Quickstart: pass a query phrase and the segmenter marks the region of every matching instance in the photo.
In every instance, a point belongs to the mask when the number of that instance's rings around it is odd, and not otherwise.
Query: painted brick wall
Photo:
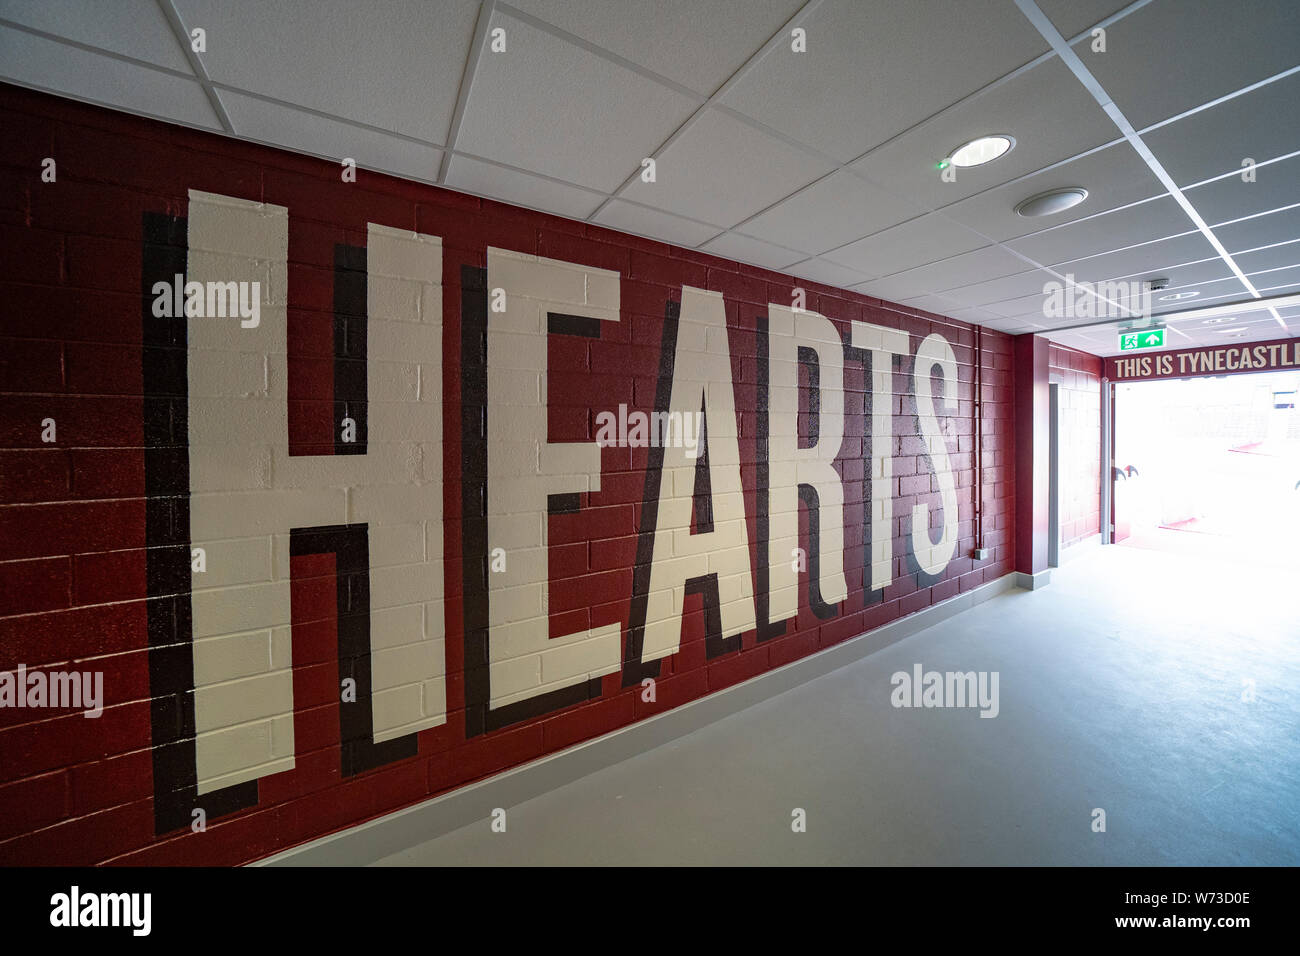
[[[76,708],[0,707],[0,863],[240,863],[397,809],[750,678],[1010,572],[1014,507],[1010,338],[984,335],[984,527],[991,560],[973,563],[973,330],[962,323],[672,246],[364,171],[344,184],[337,165],[0,86],[0,249],[0,393],[0,669],[103,673],[103,715],[88,719]],[[692,406],[707,405],[702,459],[685,460],[680,449],[596,446],[598,412]],[[260,320],[155,316],[153,281],[259,281]],[[783,548],[792,543],[822,560],[796,575]],[[836,430],[842,374],[843,444],[822,441]],[[944,475],[957,516],[943,529]],[[57,181],[41,181],[43,158],[56,159]],[[916,504],[934,526],[911,534]],[[802,287],[807,314],[783,308]],[[901,359],[869,361],[893,346]]]
[[[1062,546],[1068,546],[1100,533],[1100,475],[1098,463],[1101,459],[1101,387],[1102,359],[1094,355],[1054,344],[1049,346],[1049,382],[1060,385],[1058,396],[1060,412],[1061,486],[1060,515]]]

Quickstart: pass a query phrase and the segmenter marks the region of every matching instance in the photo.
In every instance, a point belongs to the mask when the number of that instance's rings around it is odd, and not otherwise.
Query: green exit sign
[[[1128,351],[1145,349],[1160,348],[1165,345],[1165,328],[1126,332],[1121,333],[1119,337],[1119,347],[1121,351]]]

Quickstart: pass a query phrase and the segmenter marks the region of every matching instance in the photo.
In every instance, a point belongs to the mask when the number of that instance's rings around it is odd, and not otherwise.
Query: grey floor
[[[1034,864],[1183,865],[1300,864],[1300,577],[1296,569],[1236,564],[1120,547],[1099,548],[1057,570],[1049,588],[1010,592],[862,660],[677,740],[507,810],[506,833],[492,832],[489,817],[381,860],[380,865],[539,864]],[[920,663],[926,670],[999,672],[1000,714],[990,720],[969,709],[895,709],[890,702],[892,674]],[[794,807],[806,811],[806,833],[791,832]],[[1106,832],[1093,832],[1093,808],[1106,811]]]

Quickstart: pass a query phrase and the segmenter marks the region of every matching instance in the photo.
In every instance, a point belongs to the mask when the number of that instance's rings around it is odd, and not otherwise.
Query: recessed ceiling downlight
[[[1015,212],[1022,217],[1038,217],[1056,214],[1074,207],[1083,202],[1088,196],[1087,190],[1079,187],[1054,190],[1036,195],[1024,200],[1016,206]]]
[[[1014,138],[1000,134],[981,137],[961,145],[950,154],[948,161],[954,166],[965,168],[986,164],[1000,157],[1011,150],[1015,144]]]
[[[1164,295],[1159,297],[1159,301],[1176,301],[1195,297],[1201,294],[1196,290],[1190,290],[1192,291],[1177,292]]]

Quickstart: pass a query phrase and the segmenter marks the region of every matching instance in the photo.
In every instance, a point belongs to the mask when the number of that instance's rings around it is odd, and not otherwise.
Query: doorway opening
[[[1114,458],[1111,479],[1114,542],[1125,546],[1218,557],[1253,564],[1300,567],[1300,373],[1287,371],[1124,383],[1114,385]]]

